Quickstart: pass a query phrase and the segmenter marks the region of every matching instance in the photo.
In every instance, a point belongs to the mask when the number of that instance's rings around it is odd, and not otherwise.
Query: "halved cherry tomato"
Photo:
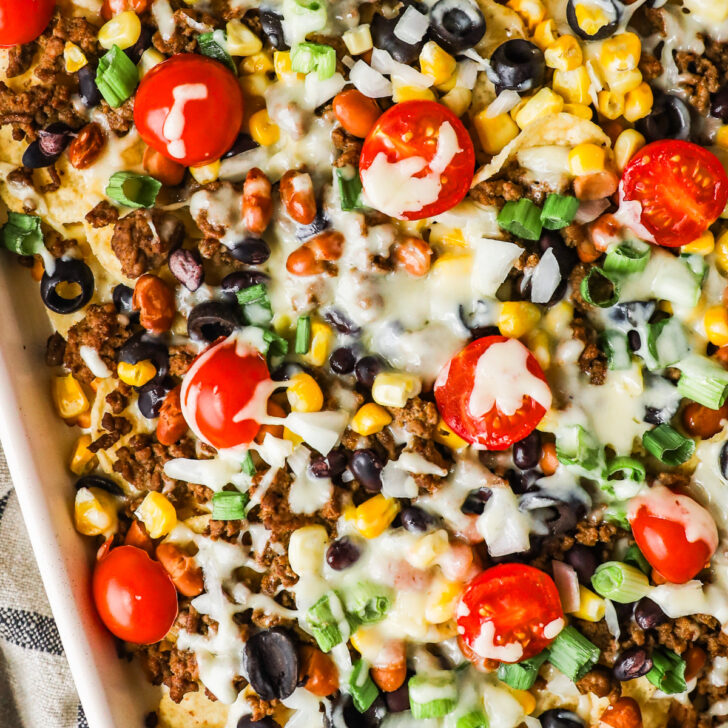
[[[693,143],[676,140],[662,140],[647,145],[636,154],[625,168],[621,183],[624,200],[637,201],[642,205],[641,223],[653,236],[657,244],[666,247],[675,247],[685,245],[698,238],[720,216],[728,201],[728,177],[720,161],[710,151]]]
[[[195,54],[179,54],[154,67],[143,79],[136,94],[134,110],[134,121],[144,141],[163,155],[181,164],[195,166],[218,159],[231,147],[241,128],[243,115],[243,99],[241,89],[234,75],[222,64],[207,57]]]
[[[145,551],[134,546],[125,545],[113,549],[97,562],[93,576],[93,594],[97,610],[106,627],[116,636],[126,641],[141,644],[150,644],[163,639],[174,623],[178,607],[176,590],[171,579],[159,562],[152,560]]]
[[[697,575],[704,567],[717,548],[718,534],[715,522],[709,512],[689,496],[675,493],[663,486],[653,486],[648,492],[631,500],[628,512],[628,519],[638,546],[651,566],[668,581],[674,583],[685,583]]]
[[[549,575],[534,567],[518,563],[510,563],[492,567],[482,572],[469,583],[462,596],[456,612],[456,618],[460,645],[467,657],[477,663],[492,661],[514,663],[532,657],[540,652],[551,643],[564,626],[564,615],[556,585]]]
[[[270,379],[266,361],[260,353],[247,348],[235,339],[226,339],[209,348],[197,357],[184,377],[181,394],[182,412],[190,428],[202,439],[217,448],[227,448],[252,442],[260,428],[259,422],[247,417],[237,422],[237,417],[254,397],[257,385]],[[266,410],[266,400],[261,403],[264,415]]]
[[[490,450],[503,450],[530,434],[542,419],[551,402],[551,393],[540,365],[527,348],[516,339],[495,335],[481,338],[471,343],[451,359],[438,376],[433,388],[438,408],[447,425],[458,435],[469,442],[480,445]],[[486,410],[482,407],[488,403],[492,405]],[[486,355],[493,345],[498,347]],[[484,391],[493,395],[482,397]]]
[[[446,107],[434,101],[414,100],[396,104],[380,116],[366,138],[362,150],[359,167],[364,190],[375,208],[394,217],[415,220],[437,215],[457,205],[466,195],[473,177],[475,160],[473,144],[462,122]]]
[[[50,21],[55,7],[55,0],[0,0],[0,47],[7,47],[32,41],[39,37]]]

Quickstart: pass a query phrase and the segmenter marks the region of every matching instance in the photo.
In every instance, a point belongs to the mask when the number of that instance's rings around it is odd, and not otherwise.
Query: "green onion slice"
[[[648,680],[666,694],[677,694],[685,692],[687,688],[685,677],[686,662],[672,650],[657,646],[652,653],[653,667],[646,675]]]
[[[497,221],[498,225],[513,235],[528,240],[539,240],[542,230],[541,213],[538,207],[530,200],[522,197],[520,200],[507,202],[498,214]]]
[[[369,673],[369,665],[365,660],[361,659],[354,664],[352,672],[349,679],[349,690],[355,707],[360,713],[364,713],[372,704],[378,696],[379,692]]]
[[[246,474],[250,476],[254,476],[257,471],[250,452],[247,452],[243,460],[242,465],[242,471]]]
[[[650,254],[650,246],[640,241],[635,240],[624,243],[608,253],[604,262],[604,270],[609,273],[628,274],[640,272],[644,270],[649,260]]]
[[[728,371],[712,360],[696,354],[690,354],[675,365],[681,369],[681,376],[677,387],[679,394],[712,409],[719,409],[724,403],[728,394]]]
[[[294,350],[296,354],[305,354],[309,351],[311,339],[311,321],[310,316],[303,316],[298,318],[296,329],[295,345]]]
[[[204,33],[198,36],[198,43],[201,54],[211,58],[221,63],[230,69],[233,73],[237,73],[236,67],[227,49],[227,37],[225,31],[218,29],[211,32]]]
[[[452,671],[444,670],[425,674],[417,674],[411,677],[408,683],[411,711],[414,719],[418,720],[426,720],[445,716],[455,708],[458,695],[455,675]]]
[[[603,449],[595,438],[580,425],[574,425],[563,429],[556,438],[556,453],[558,461],[567,466],[578,468],[585,477],[596,476],[601,477],[604,467],[604,456]]]
[[[331,591],[324,595],[306,611],[306,619],[309,629],[316,640],[320,649],[325,652],[329,652],[332,648],[341,643],[349,637],[349,628],[341,601],[335,592]]]
[[[489,728],[489,722],[487,716],[480,710],[474,710],[457,718],[456,728]]]
[[[660,461],[670,466],[678,466],[691,458],[695,449],[695,442],[691,439],[684,436],[667,424],[661,424],[643,434],[643,444],[646,450]]]
[[[598,567],[592,577],[591,582],[596,592],[601,596],[622,604],[629,604],[637,601],[647,594],[650,589],[649,581],[642,571],[626,563],[615,561],[610,561],[602,564]]]
[[[579,680],[587,674],[596,663],[600,654],[600,649],[585,637],[573,627],[569,625],[560,632],[550,646],[548,659],[551,664],[575,682]]]
[[[41,217],[9,211],[7,223],[2,228],[3,245],[9,250],[19,255],[28,256],[37,254],[44,246],[44,239],[41,228]]]
[[[631,544],[623,556],[624,563],[632,564],[638,567],[641,571],[647,575],[651,574],[651,566],[636,544]]]
[[[650,369],[661,369],[675,364],[687,355],[690,347],[682,324],[675,316],[647,325],[647,345],[648,355],[643,355]]]
[[[612,306],[618,302],[619,298],[619,287],[616,281],[600,268],[595,266],[590,269],[588,274],[581,280],[580,291],[581,295],[587,303],[603,308],[607,308]]]
[[[533,657],[514,664],[501,663],[498,668],[497,675],[499,679],[514,689],[523,690],[527,690],[532,687],[538,675],[539,669],[547,659],[549,654],[548,648],[537,655]]]
[[[607,464],[606,473],[607,478],[619,474],[621,479],[630,480],[641,483],[645,481],[646,470],[644,465],[634,458],[625,456],[621,456],[613,459]]]
[[[310,32],[323,29],[327,22],[328,17],[327,4],[317,0],[284,0],[283,7],[283,14],[286,19],[290,16],[294,26],[305,26],[305,31]]]
[[[359,582],[352,587],[348,587],[342,594],[343,601],[346,612],[351,622],[358,624],[371,624],[381,621],[385,616],[391,604],[390,594],[386,588],[380,585],[368,582]]]
[[[544,228],[551,230],[558,230],[570,225],[574,218],[579,207],[579,201],[576,197],[557,194],[550,194],[547,199],[541,212],[540,218]]]
[[[163,183],[150,176],[125,171],[113,173],[106,188],[106,195],[114,201],[131,208],[148,208],[153,206]]]
[[[263,284],[257,284],[237,292],[236,297],[241,308],[244,322],[250,325],[264,327],[269,326],[273,318],[272,308],[268,294],[267,287]]]
[[[137,67],[119,47],[115,45],[99,60],[95,80],[97,87],[104,98],[112,108],[118,108],[132,95],[139,81],[139,73]]]
[[[608,368],[611,370],[622,370],[629,369],[632,363],[631,354],[628,344],[627,336],[623,332],[613,329],[607,329],[601,333],[599,340],[599,344],[607,359]]]
[[[249,499],[247,493],[242,493],[235,491],[221,491],[214,494],[212,498],[212,519],[217,520],[239,520],[245,517],[245,507]]]
[[[289,345],[287,340],[271,330],[265,330],[263,333],[263,339],[267,346],[266,350],[262,353],[268,354],[269,358],[277,358],[285,356],[288,353]]]
[[[363,210],[365,206],[362,200],[362,193],[363,189],[358,170],[355,168],[336,168],[336,177],[340,200],[341,208],[344,211]]]
[[[307,74],[316,70],[319,80],[325,80],[333,76],[336,68],[336,54],[334,48],[330,46],[322,44],[308,42],[304,42],[295,46],[291,52],[292,71]]]

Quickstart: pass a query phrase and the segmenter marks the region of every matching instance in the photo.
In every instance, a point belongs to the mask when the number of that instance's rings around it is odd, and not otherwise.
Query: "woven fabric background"
[[[0,723],[5,728],[88,728],[74,685],[33,554],[4,457],[0,449]]]

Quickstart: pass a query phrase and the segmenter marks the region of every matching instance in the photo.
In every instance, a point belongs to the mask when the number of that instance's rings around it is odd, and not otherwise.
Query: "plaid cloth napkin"
[[[58,633],[43,587],[4,457],[0,449],[0,726],[7,728],[88,728],[71,676]]]

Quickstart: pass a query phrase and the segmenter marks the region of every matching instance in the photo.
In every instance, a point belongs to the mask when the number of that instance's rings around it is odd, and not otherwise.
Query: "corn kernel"
[[[599,57],[600,65],[607,71],[626,72],[636,69],[639,63],[642,49],[640,39],[635,33],[625,32],[613,36],[605,40],[602,45]]]
[[[557,339],[563,337],[568,330],[573,317],[573,305],[567,301],[561,301],[549,309],[544,319],[544,327],[551,336]]]
[[[555,71],[553,76],[552,87],[555,92],[562,96],[565,102],[570,103],[589,105],[591,102],[590,92],[591,80],[586,67],[583,65],[575,69],[568,71]]]
[[[165,60],[165,57],[160,52],[153,48],[150,48],[144,51],[138,64],[137,67],[139,71],[140,78],[143,78],[151,69]]]
[[[530,333],[527,340],[528,347],[538,362],[542,369],[547,370],[551,363],[551,356],[548,336],[543,330],[538,330]]]
[[[578,104],[566,103],[564,105],[563,112],[570,114],[579,118],[592,121],[593,116],[592,110],[589,106],[582,104]]]
[[[273,71],[274,67],[272,59],[267,53],[260,52],[244,58],[240,65],[241,72],[245,74],[262,73],[267,73]]]
[[[311,338],[309,351],[302,357],[308,362],[316,366],[323,366],[327,361],[332,345],[334,338],[333,330],[326,324],[315,320],[311,325]]]
[[[80,383],[70,374],[66,376],[58,376],[53,379],[52,388],[53,392],[53,400],[60,417],[64,419],[72,419],[77,417],[88,410],[90,405],[85,393]]]
[[[199,184],[208,184],[217,180],[219,176],[221,165],[220,160],[216,160],[205,165],[194,167],[190,167],[189,169],[192,176]]]
[[[430,229],[430,236],[429,240],[430,244],[450,246],[454,246],[460,248],[469,247],[464,237],[462,230],[458,228],[453,228],[440,223],[434,223]]]
[[[393,521],[400,509],[399,501],[387,498],[381,493],[365,501],[356,508],[355,519],[355,526],[362,536],[368,539],[376,538],[384,532]]]
[[[291,534],[288,553],[291,569],[299,576],[320,572],[323,566],[325,553],[329,540],[328,535],[324,527],[319,525],[311,525],[297,529]]]
[[[385,639],[381,631],[374,627],[359,627],[350,637],[352,645],[362,656],[366,660],[371,663],[377,659],[380,653],[385,646]]]
[[[463,439],[453,432],[449,426],[445,422],[442,418],[440,418],[434,439],[439,443],[444,445],[453,450],[459,450],[468,445],[468,442]]]
[[[720,347],[728,345],[728,310],[722,305],[716,305],[707,309],[704,315],[704,325],[706,337],[710,343]]]
[[[509,113],[512,119],[515,121],[518,115],[518,114],[533,96],[533,94],[521,97],[521,100],[511,109]]]
[[[266,109],[262,109],[252,115],[249,122],[250,132],[252,139],[262,146],[270,146],[276,143],[280,137],[280,128],[270,118]]]
[[[292,443],[294,449],[304,441],[301,437],[284,426],[283,439]]]
[[[91,425],[91,410],[89,409],[82,413],[77,417],[71,423],[83,429],[88,429]]]
[[[367,403],[360,408],[355,414],[351,420],[349,426],[355,432],[363,436],[367,436],[375,434],[381,431],[392,422],[392,418],[388,411],[379,405],[372,403]]]
[[[681,253],[694,254],[706,256],[713,252],[715,248],[715,239],[713,233],[708,230],[697,239],[686,245],[682,246]]]
[[[395,78],[392,81],[393,94],[392,98],[395,103],[414,100],[422,100],[435,101],[436,97],[434,93],[431,89],[424,87],[402,84]]]
[[[582,143],[573,148],[569,154],[569,168],[572,175],[577,176],[596,173],[604,170],[606,162],[606,153],[604,148],[592,143]]]
[[[112,496],[100,488],[87,488],[83,487],[77,491],[74,506],[74,518],[76,530],[83,535],[94,536],[105,534],[110,534],[115,531],[118,523],[116,504]]]
[[[452,111],[458,117],[462,117],[471,105],[472,101],[472,91],[460,87],[456,87],[451,90],[441,97],[440,102]]]
[[[141,22],[138,16],[133,11],[129,10],[117,14],[101,27],[98,34],[98,40],[100,45],[106,49],[110,49],[115,45],[122,50],[133,46],[139,38],[141,33]]]
[[[624,95],[639,87],[643,81],[642,73],[637,68],[629,71],[620,72],[606,71],[606,79],[610,90]]]
[[[534,696],[530,692],[526,690],[512,689],[510,692],[520,704],[525,714],[529,715],[536,709],[536,701]]]
[[[575,15],[578,26],[588,35],[594,35],[602,28],[607,25],[610,19],[601,7],[597,5],[579,3],[575,3]]]
[[[518,338],[528,333],[537,325],[541,315],[538,306],[532,303],[520,301],[503,302],[500,312],[497,325],[503,335],[509,337]]]
[[[482,148],[485,153],[491,155],[496,155],[509,143],[519,135],[519,128],[510,115],[505,113],[489,118],[486,110],[481,110],[473,119],[473,123]]]
[[[372,387],[372,398],[378,404],[384,407],[404,407],[408,400],[418,395],[421,390],[421,381],[416,375],[400,372],[381,372],[375,377]]]
[[[435,84],[435,87],[439,92],[444,93],[448,92],[457,86],[458,74],[457,68],[456,71],[443,82],[441,83]]]
[[[614,144],[614,157],[617,170],[621,173],[633,157],[646,143],[646,139],[641,133],[634,129],[625,129],[617,138]]]
[[[715,138],[715,144],[720,147],[724,149],[728,149],[728,125],[722,125],[716,133]]]
[[[520,15],[530,29],[536,28],[539,23],[544,20],[546,13],[546,9],[540,0],[509,0],[506,5]]]
[[[582,585],[579,586],[580,598],[580,604],[579,609],[571,613],[576,617],[583,620],[591,622],[599,622],[604,618],[605,610],[605,604],[604,599]]]
[[[149,360],[144,360],[133,364],[121,361],[117,366],[117,373],[120,380],[126,384],[131,386],[140,387],[149,382],[157,373],[156,366]]]
[[[344,33],[342,37],[348,51],[353,56],[360,55],[367,52],[373,48],[373,43],[369,24],[360,24],[360,25]]]
[[[274,51],[273,58],[274,70],[279,81],[286,83],[292,81],[299,81],[305,79],[305,74],[293,72],[292,67],[291,55],[289,51]]]
[[[226,24],[227,44],[227,50],[231,56],[251,56],[259,53],[262,49],[262,41],[248,27],[238,20],[231,20]]]
[[[530,99],[518,113],[516,117],[516,122],[522,130],[531,123],[544,116],[561,112],[563,109],[564,99],[549,88],[543,88]]]
[[[247,104],[251,101],[258,99],[260,100],[258,108],[265,106],[263,98],[267,90],[272,83],[265,73],[258,72],[250,74],[244,75],[239,78],[239,83],[244,95]],[[306,78],[302,74],[301,78]]]
[[[571,35],[564,35],[559,38],[547,48],[544,54],[545,61],[547,66],[556,70],[565,71],[570,71],[575,69],[582,65],[583,61],[583,55],[581,47],[577,39]]]
[[[449,540],[447,531],[443,529],[439,529],[418,539],[409,549],[406,556],[408,562],[417,569],[426,569],[433,565],[439,557],[443,555],[449,548]]]
[[[558,39],[559,35],[554,19],[548,19],[540,22],[535,28],[532,41],[537,47],[543,51],[554,42]]]
[[[150,491],[136,510],[135,515],[144,525],[150,537],[154,539],[159,538],[169,533],[177,524],[177,516],[174,506],[164,494],[154,491]]]
[[[323,394],[317,382],[312,376],[305,372],[299,372],[288,381],[287,397],[292,410],[296,412],[316,412],[321,410],[323,406]]]
[[[603,116],[610,120],[614,120],[623,115],[625,108],[625,99],[623,95],[612,91],[605,90],[598,93],[598,110]]]
[[[455,58],[444,50],[434,41],[428,41],[423,47],[420,53],[419,58],[420,68],[421,72],[432,79],[434,84],[442,84],[452,77],[455,72],[457,65]]]
[[[64,44],[64,57],[65,69],[67,73],[74,73],[84,67],[88,62],[86,57],[80,47],[69,41]]]
[[[627,94],[625,101],[625,105],[624,118],[631,122],[634,122],[646,116],[651,112],[654,101],[654,97],[651,87],[646,83],[641,83],[638,87]]]
[[[728,274],[728,230],[720,235],[716,243],[715,254],[716,264],[720,271],[725,274]]]
[[[437,579],[428,589],[425,606],[425,619],[431,624],[441,624],[447,622],[455,616],[455,612],[460,595],[463,589],[462,584],[441,579]]]
[[[90,471],[97,456],[88,449],[92,441],[91,435],[85,434],[78,438],[73,450],[70,461],[69,467],[72,473],[79,476],[83,475]]]

